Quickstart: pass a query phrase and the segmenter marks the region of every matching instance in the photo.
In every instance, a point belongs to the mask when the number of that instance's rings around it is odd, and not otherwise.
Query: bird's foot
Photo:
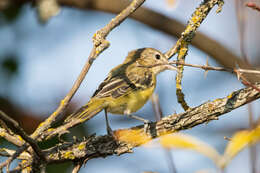
[[[125,114],[127,117],[135,119],[143,122],[144,124],[144,131],[146,134],[149,130],[149,128],[151,121],[143,118],[135,115],[129,114],[130,113],[126,111]]]
[[[144,122],[144,130],[145,134],[149,133],[150,125],[151,121],[147,120],[148,121]]]
[[[116,137],[113,131],[110,126],[107,126],[107,134],[115,139],[116,139]]]

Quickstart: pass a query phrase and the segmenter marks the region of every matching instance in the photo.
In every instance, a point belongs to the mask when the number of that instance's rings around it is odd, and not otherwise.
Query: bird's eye
[[[158,59],[158,60],[162,57],[158,54],[155,55],[156,59]]]

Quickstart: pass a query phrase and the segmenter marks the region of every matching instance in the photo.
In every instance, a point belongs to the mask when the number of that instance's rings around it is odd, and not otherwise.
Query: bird
[[[143,121],[145,123],[149,123],[149,121],[137,116],[132,114],[141,108],[149,99],[152,95],[155,89],[156,85],[156,76],[161,72],[167,70],[176,70],[176,67],[170,65],[168,60],[165,55],[158,50],[151,48],[141,48],[129,52],[123,63],[117,66],[111,70],[106,78],[99,86],[89,101],[75,112],[68,116],[65,120],[66,123],[76,120],[80,120],[81,123],[88,120],[103,110],[105,111],[106,122],[107,130],[108,134],[114,134],[110,126],[109,126],[107,114],[108,113],[125,115],[129,117]]]

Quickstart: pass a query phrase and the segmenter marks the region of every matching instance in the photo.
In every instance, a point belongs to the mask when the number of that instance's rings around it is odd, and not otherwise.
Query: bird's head
[[[137,66],[139,67],[148,68],[155,74],[157,74],[165,70],[176,70],[176,68],[174,66],[170,65],[168,60],[164,54],[157,50],[153,48],[141,48],[143,49],[139,49],[131,51],[125,61],[126,62],[134,61]]]

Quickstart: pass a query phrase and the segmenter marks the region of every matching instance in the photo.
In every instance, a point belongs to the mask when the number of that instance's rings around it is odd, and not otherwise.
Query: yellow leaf
[[[223,169],[232,159],[235,156],[242,150],[246,147],[251,145],[254,144],[260,140],[260,125],[254,129],[250,130],[245,130],[237,132],[232,138],[225,150],[221,163],[221,168]]]
[[[170,148],[174,148],[189,149],[200,153],[209,158],[218,166],[219,166],[219,161],[221,158],[221,157],[217,151],[212,147],[205,143],[191,136],[179,133],[174,133],[176,134],[168,135],[164,136],[160,138],[160,142],[163,147]]]

